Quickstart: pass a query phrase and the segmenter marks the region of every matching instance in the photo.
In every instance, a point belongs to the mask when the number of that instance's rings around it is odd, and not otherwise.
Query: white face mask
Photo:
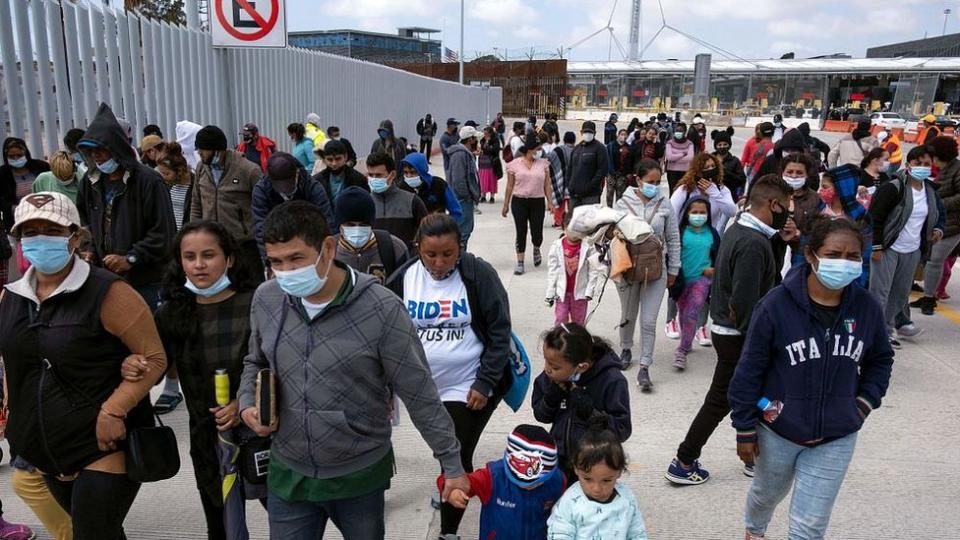
[[[806,177],[795,178],[783,175],[783,180],[795,191],[802,189],[806,184]]]
[[[589,133],[583,133],[582,138],[583,136],[583,141],[589,143],[593,141],[595,137],[595,134],[591,133],[587,132]]]

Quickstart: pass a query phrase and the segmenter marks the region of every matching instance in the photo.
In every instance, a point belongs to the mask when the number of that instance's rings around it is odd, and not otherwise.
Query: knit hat
[[[58,192],[39,192],[23,197],[17,207],[14,214],[14,224],[10,231],[11,236],[19,237],[20,227],[23,223],[33,220],[43,220],[52,222],[65,227],[80,227],[81,223],[77,207],[66,195]]]
[[[722,142],[726,143],[729,145],[731,144],[732,136],[734,132],[734,128],[731,126],[724,130],[713,130],[711,133],[711,137],[714,142],[714,146],[716,149],[716,145]]]
[[[309,113],[306,117],[306,122],[314,125],[319,128],[321,121],[320,116],[316,113]]]
[[[765,137],[773,135],[775,129],[774,125],[770,122],[763,122],[758,125],[760,134]]]
[[[145,152],[155,147],[163,142],[162,138],[156,135],[151,135],[146,136],[142,138],[141,145],[141,151]]]
[[[343,224],[353,222],[357,222],[370,225],[374,221],[376,214],[376,210],[374,201],[372,197],[367,191],[360,187],[356,186],[352,186],[343,190],[337,198],[335,205],[335,216],[337,222]]]
[[[267,177],[275,189],[279,192],[285,194],[289,194],[295,191],[300,167],[300,163],[290,154],[283,152],[274,152],[267,161]]]
[[[551,435],[543,427],[525,424],[516,427],[508,437],[504,458],[508,471],[510,480],[522,488],[531,488],[541,484],[557,471],[558,455],[556,444]]]
[[[227,140],[223,131],[218,126],[208,125],[197,132],[195,139],[195,149],[201,150],[223,151],[227,149]]]

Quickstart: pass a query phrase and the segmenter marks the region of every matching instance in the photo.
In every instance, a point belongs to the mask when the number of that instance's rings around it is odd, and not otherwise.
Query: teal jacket
[[[617,494],[613,500],[607,503],[599,503],[588,498],[584,493],[579,482],[570,487],[560,499],[547,522],[548,528],[548,540],[647,540],[648,538],[642,515],[632,491],[623,483],[618,481],[615,488]]]

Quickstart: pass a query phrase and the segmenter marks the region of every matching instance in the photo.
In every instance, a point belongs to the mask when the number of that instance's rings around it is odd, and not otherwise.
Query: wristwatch
[[[138,261],[137,256],[133,253],[129,253],[126,257],[127,262],[132,266],[136,265],[137,261]]]

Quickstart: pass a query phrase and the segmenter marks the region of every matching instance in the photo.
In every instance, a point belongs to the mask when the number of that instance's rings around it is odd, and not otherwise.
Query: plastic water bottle
[[[765,397],[764,397],[759,400],[757,405],[763,412],[764,421],[768,423],[772,423],[776,420],[783,409],[783,403],[779,401],[775,400],[772,401]]]

